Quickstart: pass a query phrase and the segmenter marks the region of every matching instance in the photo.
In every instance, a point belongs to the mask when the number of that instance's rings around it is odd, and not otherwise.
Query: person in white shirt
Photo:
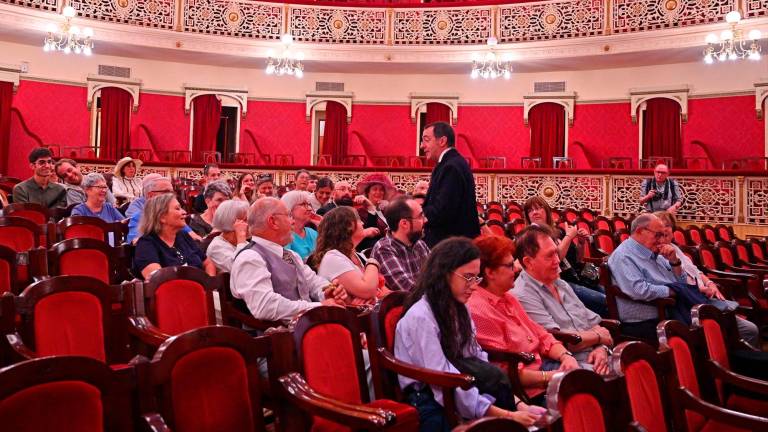
[[[342,286],[333,284],[318,275],[303,263],[299,255],[284,248],[292,239],[292,220],[286,207],[278,198],[259,198],[248,210],[248,226],[253,239],[237,251],[231,268],[231,290],[234,297],[243,300],[254,317],[261,320],[289,322],[300,312],[320,305],[341,306],[345,304],[347,294]]]
[[[214,263],[219,272],[230,272],[235,252],[238,247],[244,247],[247,243],[247,235],[248,227],[246,219],[249,206],[246,202],[238,200],[229,200],[220,204],[213,218],[212,224],[214,230],[221,232],[221,234],[213,239],[208,246],[206,254]]]

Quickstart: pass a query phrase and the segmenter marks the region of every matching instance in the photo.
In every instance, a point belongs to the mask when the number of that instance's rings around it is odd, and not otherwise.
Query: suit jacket
[[[480,230],[476,205],[475,184],[471,169],[462,155],[457,150],[453,149],[444,154],[442,161],[438,163],[432,171],[430,183],[423,209],[424,213],[428,220],[425,229],[425,241],[431,249],[440,241],[451,236],[462,236],[473,238],[479,236]]]

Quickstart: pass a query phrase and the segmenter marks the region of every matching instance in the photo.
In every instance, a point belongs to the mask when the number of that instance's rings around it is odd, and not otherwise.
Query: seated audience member
[[[237,181],[235,190],[233,192],[233,199],[241,200],[250,204],[257,199],[257,193],[255,190],[255,183],[254,176],[250,173],[242,173]]]
[[[376,228],[379,232],[377,235],[368,237],[363,240],[358,247],[359,252],[371,248],[380,239],[384,236],[388,227],[387,222],[382,211],[388,204],[388,202],[397,191],[385,173],[371,173],[364,177],[357,185],[358,196],[354,198],[354,204],[363,223],[364,228]]]
[[[515,281],[514,242],[508,238],[499,236],[487,236],[473,240],[480,252],[482,282],[466,304],[477,329],[476,338],[482,346],[501,351],[529,352],[535,355],[535,361],[523,367],[519,372],[520,380],[530,398],[536,397],[535,404],[540,405],[545,402],[544,398],[548,383],[555,373],[578,368],[579,364],[568,352],[564,345],[540,325],[531,319],[517,299],[510,292]]]
[[[736,309],[740,305],[735,301],[727,300],[719,290],[718,286],[705,275],[678,246],[673,243],[673,234],[676,223],[675,215],[666,211],[658,211],[653,214],[659,218],[663,224],[665,236],[661,243],[671,246],[675,251],[676,257],[680,260],[682,272],[684,273],[688,284],[697,287],[701,293],[705,295],[709,303],[721,310],[731,311]],[[737,316],[736,320],[739,334],[743,339],[754,347],[758,347],[758,342],[759,330],[755,324],[747,320]]]
[[[203,186],[207,187],[207,185],[219,180],[221,176],[221,172],[219,167],[216,163],[212,163],[204,165],[203,170]],[[193,207],[196,213],[203,213],[207,209],[203,191],[203,193],[197,195],[194,200]]]
[[[652,212],[662,210],[666,210],[675,215],[683,203],[683,198],[682,191],[677,181],[669,178],[670,170],[665,164],[659,164],[654,169],[654,177],[643,180],[641,187],[641,197],[639,203],[643,208],[644,211]]]
[[[294,183],[294,190],[303,191],[308,191],[308,187],[310,179],[311,173],[305,169],[301,169],[296,172]]]
[[[150,198],[147,202],[141,220],[140,231],[141,235],[136,244],[134,260],[134,270],[137,275],[141,275],[145,280],[149,279],[154,271],[161,268],[186,265],[202,269],[208,274],[212,276],[216,274],[216,269],[213,263],[200,249],[192,238],[182,230],[186,227],[185,219],[186,213],[173,194],[166,193]]]
[[[319,178],[317,175],[312,174],[309,179],[307,188],[307,192],[313,193],[316,191],[317,185]]]
[[[348,181],[337,181],[334,186],[332,199],[322,206],[317,212],[318,215],[322,216],[329,211],[340,206],[351,206],[354,204],[351,186]]]
[[[147,185],[157,179],[163,178],[161,174],[155,173],[150,173],[142,178],[142,196],[138,198],[131,202],[125,212],[125,213],[128,218],[134,217],[132,216],[137,213],[141,213],[146,202],[147,196]]]
[[[212,260],[219,272],[230,272],[237,247],[243,248],[247,243],[248,233],[247,215],[249,206],[246,202],[238,200],[229,200],[220,204],[213,218],[213,229],[222,233],[212,239],[206,251],[208,258]]]
[[[485,416],[511,418],[527,426],[531,425],[540,417],[541,411],[530,412],[528,406],[521,402],[517,404],[518,412],[513,411],[516,406],[507,375],[497,367],[489,363],[487,354],[481,349],[475,338],[474,326],[466,305],[477,285],[481,281],[479,251],[468,238],[449,238],[436,245],[427,261],[414,289],[406,299],[402,317],[397,324],[394,349],[396,358],[404,362],[431,370],[452,373],[464,372],[475,377],[474,386],[466,390],[455,389],[454,398],[458,414],[465,419],[473,419]],[[420,421],[420,431],[450,431],[443,409],[443,393],[440,387],[426,385],[400,374],[398,378],[406,402],[418,409]]]
[[[105,180],[102,174],[96,173],[89,173],[82,179],[82,185],[87,197],[86,201],[75,206],[71,212],[71,216],[85,216],[96,217],[108,223],[119,222],[126,218],[113,206],[107,202],[107,194],[108,188]]]
[[[328,203],[332,193],[333,193],[334,187],[333,181],[328,177],[323,177],[318,180],[315,191],[312,194],[309,200],[310,204],[312,205],[313,211],[318,212],[324,205]]]
[[[113,172],[112,189],[113,194],[120,203],[128,201],[132,201],[141,196],[142,190],[142,184],[141,179],[136,176],[142,164],[142,161],[130,157],[126,157],[118,161]]]
[[[309,201],[310,193],[299,191],[289,191],[281,197],[281,201],[285,204],[293,221],[292,234],[292,241],[285,247],[300,255],[304,262],[307,258],[315,249],[318,234],[316,230],[305,226],[309,222],[312,215],[312,210]]]
[[[588,233],[574,225],[565,224],[565,229],[561,229],[553,224],[551,208],[547,202],[539,195],[526,200],[523,207],[525,220],[528,225],[534,224],[548,228],[553,234],[559,251],[561,271],[560,275],[561,279],[567,282],[586,307],[606,318],[608,312],[606,299],[603,288],[598,285],[597,279],[591,280],[585,277],[581,276],[586,264],[579,259],[579,250],[575,243],[576,238],[586,239]]]
[[[291,222],[287,207],[277,198],[263,198],[256,201],[248,210],[248,226],[253,239],[245,246],[237,250],[231,269],[231,290],[234,297],[243,300],[251,314],[257,319],[287,323],[301,312],[320,305],[344,305],[346,300],[346,292],[343,287],[330,284],[328,280],[319,276],[307,266],[295,252],[290,251],[284,248],[291,240]]]
[[[412,194],[415,196],[419,195],[423,195],[425,198],[429,187],[429,181],[425,180],[419,180],[414,186]]]
[[[413,199],[401,197],[391,202],[383,212],[390,228],[389,233],[375,244],[372,250],[371,256],[382,265],[380,272],[384,276],[387,287],[393,290],[411,291],[415,285],[417,277],[429,254],[429,249],[423,239],[424,225],[426,221],[421,205]]]
[[[348,304],[372,304],[390,292],[380,278],[380,264],[374,259],[367,259],[354,249],[365,237],[364,229],[357,213],[351,207],[340,207],[327,213],[320,224],[316,250],[308,259],[308,263],[317,269],[317,275],[329,280],[338,280],[340,284],[344,286],[348,295]]]
[[[174,192],[170,179],[162,177],[157,177],[148,181],[144,181],[142,185],[143,189],[143,196],[134,201],[134,203],[140,201],[141,204],[135,207],[135,212],[129,217],[128,224],[128,232],[126,240],[130,244],[140,236],[140,224],[146,202],[153,197],[165,194],[173,194]],[[188,234],[196,241],[201,241],[202,238],[196,234],[185,224],[182,231]]]
[[[673,295],[674,291],[669,285],[676,282],[686,283],[687,275],[683,272],[681,262],[672,246],[663,244],[665,235],[663,222],[655,215],[648,213],[639,215],[631,222],[631,236],[617,247],[609,258],[608,262],[614,282],[620,290],[632,299],[647,302]],[[617,303],[619,318],[622,324],[622,333],[632,336],[651,340],[656,337],[656,326],[659,320],[657,306],[617,297]]]
[[[212,223],[216,212],[220,204],[231,198],[231,191],[228,185],[223,181],[215,181],[208,184],[205,189],[204,196],[204,201],[207,209],[201,214],[193,214],[190,219],[189,226],[195,233],[201,237],[205,237],[213,231]]]
[[[581,343],[570,347],[573,353],[566,351],[566,355],[573,356],[581,367],[591,369],[600,374],[607,374],[609,370],[607,362],[609,347],[614,344],[609,331],[600,325],[601,317],[586,307],[575,294],[571,286],[560,278],[559,253],[548,228],[534,225],[527,228],[517,235],[515,257],[521,263],[523,270],[515,281],[512,293],[519,301],[530,318],[547,330],[555,330],[578,334],[582,339]]]
[[[33,175],[32,177],[15,185],[12,192],[13,200],[14,203],[35,203],[51,209],[59,207],[66,207],[67,203],[66,190],[62,185],[51,181],[54,163],[51,152],[48,148],[36,148],[30,152],[28,158]]]
[[[256,189],[258,198],[270,197],[274,197],[274,185],[272,176],[268,174],[263,174],[258,177],[255,182]]]
[[[54,169],[59,179],[63,181],[63,185],[66,190],[67,206],[81,203],[86,201],[86,194],[82,186],[83,176],[77,162],[71,159],[63,158],[56,162]],[[111,190],[107,189],[106,202],[114,206],[116,202]]]

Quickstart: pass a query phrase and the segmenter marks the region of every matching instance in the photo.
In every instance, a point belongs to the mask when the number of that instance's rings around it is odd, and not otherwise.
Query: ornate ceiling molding
[[[411,119],[414,124],[421,107],[425,106],[429,103],[437,103],[445,105],[451,110],[451,122],[454,126],[457,122],[458,116],[458,108],[459,96],[456,94],[448,93],[444,94],[424,93],[410,93],[411,107]]]
[[[350,92],[318,91],[313,92],[308,92],[306,95],[306,110],[305,114],[307,123],[311,120],[311,115],[316,106],[321,103],[331,101],[339,103],[345,107],[347,115],[347,124],[351,123],[353,99],[354,94]]]
[[[574,118],[574,111],[575,101],[577,96],[575,92],[549,92],[545,93],[537,93],[525,95],[523,96],[524,104],[524,115],[523,119],[526,126],[528,125],[528,116],[531,109],[537,105],[543,103],[553,103],[561,105],[564,107],[568,120],[569,126],[573,126]]]
[[[637,116],[638,108],[647,100],[655,98],[666,98],[677,102],[681,108],[682,121],[687,123],[688,109],[687,104],[690,90],[687,85],[674,86],[630,89],[631,109],[632,122],[637,124]]]
[[[0,82],[9,82],[13,83],[13,90],[14,94],[18,89],[20,80],[20,75],[22,72],[21,66],[19,65],[0,64]]]
[[[192,100],[199,96],[212,94],[213,95],[228,97],[234,100],[240,105],[241,111],[241,116],[245,117],[247,113],[248,89],[245,87],[222,86],[212,85],[196,85],[184,83],[183,87],[185,96],[185,114],[190,114],[191,108]]]
[[[139,79],[130,79],[108,76],[89,74],[87,78],[87,106],[90,110],[97,93],[103,88],[112,87],[120,88],[131,94],[133,101],[133,110],[135,113],[138,109],[139,103],[140,89],[143,82]]]
[[[758,120],[763,118],[763,103],[767,96],[768,98],[768,79],[764,79],[754,84],[755,90],[755,106]]]

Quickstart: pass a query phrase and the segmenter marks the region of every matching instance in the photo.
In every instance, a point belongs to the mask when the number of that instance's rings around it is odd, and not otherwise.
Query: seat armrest
[[[485,347],[482,347],[484,351],[488,354],[489,361],[496,362],[512,362],[526,364],[532,363],[535,359],[535,355],[527,352],[523,352],[503,351]]]
[[[23,360],[28,360],[37,358],[38,356],[35,352],[25,345],[21,337],[18,333],[14,332],[15,333],[6,334],[6,338],[9,346],[11,347],[14,354],[19,358]]]
[[[575,333],[567,332],[556,330],[549,330],[550,333],[558,340],[564,343],[572,345],[579,345],[582,341],[582,337]]]
[[[466,374],[460,374],[441,372],[413,365],[399,360],[385,348],[378,348],[377,353],[379,361],[381,366],[398,374],[408,377],[425,384],[448,388],[459,388],[466,390],[472,387],[475,380],[473,376]]]
[[[693,411],[703,416],[707,419],[730,425],[738,425],[738,429],[749,430],[768,430],[768,418],[755,416],[726,409],[702,400],[693,395],[688,389],[680,387],[674,393],[676,398],[684,409]]]
[[[714,378],[719,379],[726,383],[753,393],[759,393],[768,398],[768,382],[741,375],[722,367],[718,362],[711,360],[707,360],[706,366],[708,371],[712,374]]]
[[[159,413],[146,413],[148,414],[143,414],[140,418],[139,430],[146,432],[171,432],[171,429],[167,425],[162,417]]]
[[[133,316],[128,318],[129,324],[128,329],[130,334],[138,338],[143,343],[152,347],[157,348],[169,338],[173,335],[165,334],[145,317],[141,316],[137,317]]]

